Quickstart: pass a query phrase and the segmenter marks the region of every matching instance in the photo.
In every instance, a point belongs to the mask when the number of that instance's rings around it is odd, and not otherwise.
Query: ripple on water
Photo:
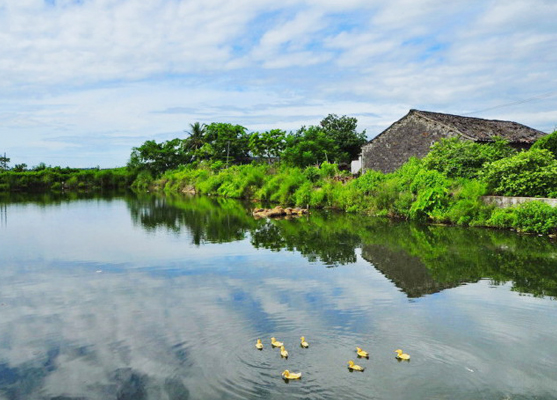
[[[370,399],[374,397],[368,390],[364,390],[368,385],[363,384],[373,373],[369,360],[357,358],[355,350],[357,345],[365,346],[361,337],[352,332],[343,332],[339,335],[330,336],[329,330],[307,332],[278,332],[271,335],[265,334],[250,338],[242,344],[229,347],[222,356],[222,367],[212,375],[208,385],[227,398],[259,398],[263,395],[267,398],[294,398],[315,399],[338,398],[338,393],[346,393],[352,398]],[[289,355],[288,359],[283,359],[280,355],[280,349],[271,347],[270,336],[274,336],[284,343]],[[370,369],[363,373],[351,373],[347,367],[347,361],[353,359]],[[301,380],[284,381],[280,374],[286,369],[303,374]],[[304,334],[311,345],[306,349],[300,347],[300,338]],[[264,349],[260,351],[255,348],[257,338],[262,338]],[[358,382],[363,383],[359,389]]]

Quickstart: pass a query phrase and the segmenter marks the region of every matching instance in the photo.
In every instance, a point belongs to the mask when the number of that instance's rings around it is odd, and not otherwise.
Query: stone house
[[[416,110],[410,110],[408,114],[396,122],[362,147],[362,171],[373,169],[387,173],[395,170],[413,156],[420,158],[424,157],[429,151],[431,145],[443,138],[459,137],[463,139],[483,143],[493,141],[496,136],[508,140],[511,146],[520,149],[527,149],[538,139],[547,134],[515,122],[483,119]]]

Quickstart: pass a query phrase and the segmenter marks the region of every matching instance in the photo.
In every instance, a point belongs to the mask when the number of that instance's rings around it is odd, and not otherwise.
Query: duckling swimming
[[[288,370],[286,370],[282,372],[282,375],[283,379],[300,379],[302,375],[300,371],[300,373],[292,373]]]
[[[261,341],[261,339],[257,339],[257,344],[256,342],[255,346],[258,350],[262,350],[263,349],[263,345]]]
[[[410,361],[410,356],[402,351],[401,349],[394,350],[397,354],[396,358],[402,360]]]
[[[305,341],[305,337],[303,335],[301,338],[301,347],[306,348],[310,347],[309,346],[308,342]]]
[[[365,368],[355,364],[354,363],[351,359],[349,362],[348,360],[348,369],[352,371],[359,371],[363,372],[365,369]]]
[[[286,358],[288,358],[288,352],[283,345],[282,347],[281,345],[281,352],[280,350],[281,356],[281,357]]]
[[[356,347],[357,354],[359,357],[368,358],[369,358],[369,353],[366,351],[365,351],[358,347]]]
[[[271,343],[273,347],[279,347],[283,346],[283,342],[276,341],[276,340],[273,336],[271,339]]]

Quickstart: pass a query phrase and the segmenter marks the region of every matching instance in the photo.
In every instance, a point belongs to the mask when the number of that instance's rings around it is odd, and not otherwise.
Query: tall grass
[[[370,215],[464,226],[480,226],[500,228],[512,228],[526,232],[550,234],[557,233],[557,220],[551,207],[526,205],[511,209],[501,210],[484,204],[480,197],[487,193],[487,184],[479,180],[461,177],[451,178],[439,171],[426,168],[421,160],[411,159],[397,171],[387,174],[370,171],[352,180],[346,172],[339,172],[337,165],[325,163],[319,167],[311,166],[303,169],[284,166],[254,165],[235,166],[225,169],[215,169],[207,167],[185,168],[168,172],[160,179],[151,184],[170,192],[180,191],[185,187],[194,187],[198,193],[233,198],[241,198],[276,203],[286,206],[308,206],[314,208],[331,208]]]

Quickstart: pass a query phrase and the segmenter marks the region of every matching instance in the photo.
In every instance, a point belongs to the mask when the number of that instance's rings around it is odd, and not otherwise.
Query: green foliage
[[[4,171],[9,169],[8,165],[10,161],[10,158],[6,157],[5,153],[3,156],[0,156],[0,171]]]
[[[357,125],[357,120],[356,118],[344,116],[340,117],[334,114],[330,114],[319,123],[325,134],[334,140],[338,147],[338,152],[335,157],[330,159],[338,163],[350,164],[352,160],[357,159],[361,152],[361,148],[367,141],[365,130],[359,133],[356,131]]]
[[[259,158],[266,158],[269,164],[274,159],[278,159],[284,149],[286,144],[285,140],[286,136],[286,132],[279,129],[274,129],[262,133],[256,132],[252,133],[249,138],[249,149],[253,156]]]
[[[531,150],[540,149],[544,149],[548,150],[553,154],[554,158],[557,158],[557,130],[554,132],[539,139],[532,145]]]
[[[13,171],[18,172],[22,172],[27,170],[27,164],[23,163],[19,164],[16,164],[13,169]]]
[[[189,135],[183,142],[183,147],[187,154],[190,162],[198,160],[199,156],[199,151],[205,143],[206,125],[196,122],[190,125]]]
[[[169,169],[174,169],[181,165],[186,163],[188,159],[183,149],[183,144],[181,139],[174,139],[162,143],[158,143],[153,140],[148,140],[141,146],[133,148],[127,167],[133,173],[138,173],[141,171],[148,171],[154,176],[159,176]]]
[[[482,175],[483,180],[488,185],[488,189],[491,193],[508,196],[519,196],[546,197],[554,194],[557,186],[557,162],[550,151],[545,149],[532,149],[529,151],[517,153],[516,155],[487,164]]]
[[[430,151],[423,160],[424,168],[435,170],[441,172],[451,178],[476,178],[486,163],[495,161],[512,155],[515,151],[510,147],[506,141],[499,139],[492,143],[486,143],[482,144],[456,138],[450,138],[441,140],[433,145]]]
[[[332,164],[326,161],[321,164],[319,171],[320,176],[323,178],[331,178],[336,176],[340,174],[340,172],[337,164]]]
[[[303,127],[295,133],[292,133],[286,137],[286,147],[283,155],[283,159],[286,164],[292,166],[302,168],[312,165],[318,165],[330,159],[333,160],[336,156],[338,152],[338,144],[319,127],[313,126],[307,127]]]
[[[513,226],[521,231],[526,232],[545,234],[557,232],[557,208],[551,206],[541,201],[533,201],[520,204],[512,211],[515,211],[516,215]]]
[[[514,209],[508,208],[495,208],[486,222],[487,226],[498,228],[504,228],[515,227],[517,224],[517,220],[518,216]]]
[[[227,165],[242,163],[248,161],[249,151],[249,138],[246,132],[246,128],[242,126],[228,123],[211,123],[205,127],[205,135],[204,139],[206,148],[203,156],[214,161],[221,160]]]
[[[307,167],[306,167],[303,173],[304,177],[309,181],[313,183],[317,182],[321,177],[320,171],[318,167],[313,166],[309,166]]]
[[[15,171],[15,170],[0,172],[0,182],[3,186],[3,191],[18,191],[41,192],[52,190],[79,190],[114,189],[124,189],[130,186],[136,177],[124,168],[120,168],[104,170],[95,169],[91,170],[85,170],[68,168],[52,167],[46,167],[38,170]]]

